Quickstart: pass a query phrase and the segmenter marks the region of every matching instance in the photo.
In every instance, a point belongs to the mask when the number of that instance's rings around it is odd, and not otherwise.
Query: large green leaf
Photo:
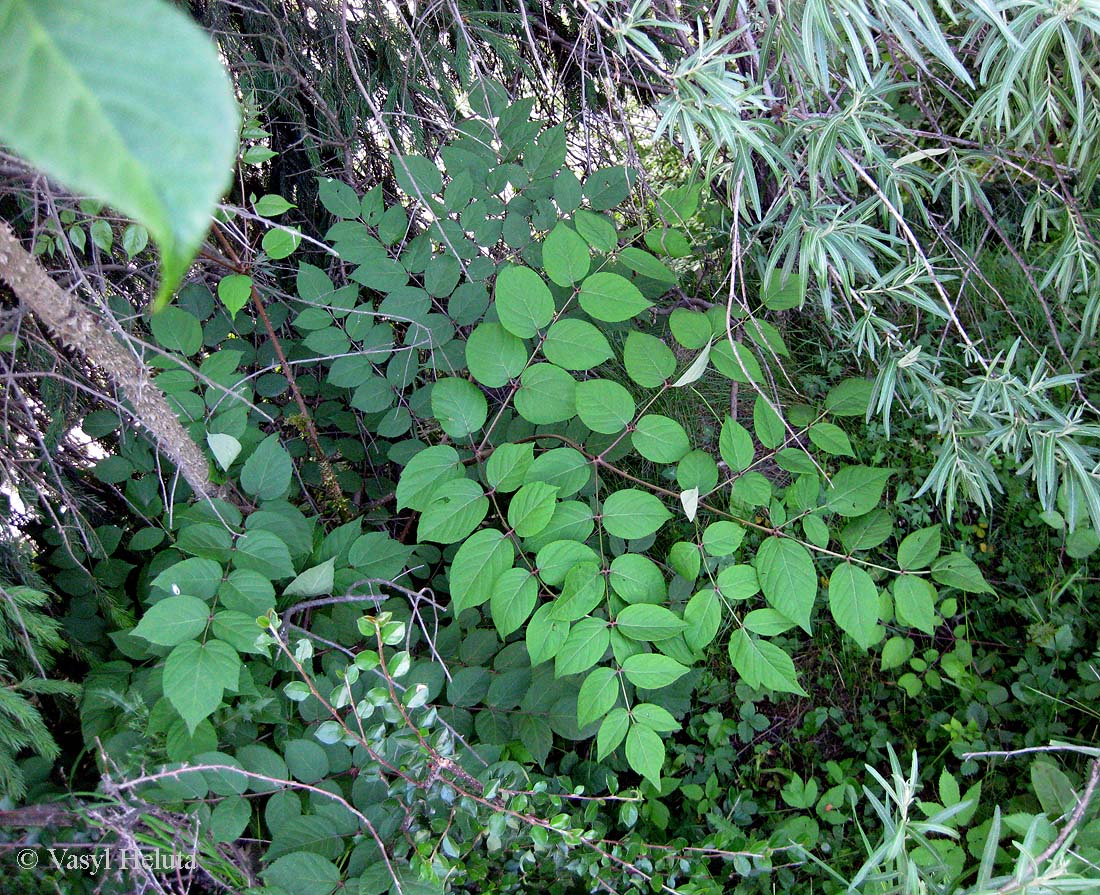
[[[547,237],[543,245],[542,261],[546,273],[554,283],[564,287],[571,286],[578,282],[588,273],[590,265],[589,246],[579,234],[563,222],[559,222]]]
[[[846,466],[833,476],[831,486],[826,493],[826,506],[839,515],[849,517],[860,516],[870,511],[878,504],[887,481],[893,470],[862,466]]]
[[[589,673],[581,687],[578,696],[578,725],[583,727],[607,714],[615,706],[620,690],[619,677],[613,668],[599,667]]]
[[[478,606],[490,599],[499,578],[511,567],[514,557],[512,542],[496,529],[485,529],[472,534],[459,548],[450,567],[449,576],[452,605],[456,617],[467,608]]]
[[[497,388],[507,385],[510,380],[521,373],[528,359],[528,352],[522,340],[508,331],[499,323],[487,322],[479,325],[470,335],[466,343],[466,362],[471,375],[480,383],[491,388]]]
[[[461,438],[478,431],[485,423],[488,412],[486,398],[479,388],[467,380],[455,377],[449,377],[439,380],[432,386],[431,399],[432,412],[445,432],[453,438]]]
[[[657,388],[672,377],[676,368],[676,357],[668,346],[659,339],[651,335],[634,331],[628,334],[623,350],[623,360],[627,373],[634,382],[646,388]]]
[[[639,641],[660,641],[673,637],[688,627],[685,621],[663,606],[646,603],[628,605],[616,615],[615,622],[618,631],[629,638]]]
[[[756,638],[743,629],[738,629],[730,636],[729,653],[733,666],[749,686],[756,688],[765,687],[778,691],[807,695],[798,682],[792,659],[788,654],[771,642]]]
[[[762,541],[754,561],[760,585],[769,604],[808,632],[812,633],[810,619],[817,590],[817,579],[812,560],[806,548],[792,539],[773,536]]]
[[[560,422],[573,417],[576,413],[575,399],[576,383],[570,374],[554,364],[540,363],[526,368],[521,377],[521,388],[517,391],[514,401],[516,411],[528,422],[538,425]]]
[[[174,5],[160,0],[80,0],[0,0],[0,140],[69,189],[102,199],[146,226],[161,247],[162,275],[158,306],[171,294],[204,239],[215,204],[229,185],[237,148],[239,117],[232,84],[210,39]]]
[[[554,312],[554,302],[551,292],[540,276],[530,268],[519,266],[508,266],[498,274],[495,286],[495,306],[500,322],[506,330],[521,338],[531,338],[552,319]]]
[[[895,579],[893,589],[896,615],[899,623],[912,626],[930,635],[934,633],[937,622],[935,610],[936,589],[927,579],[905,573]]]
[[[147,610],[136,627],[132,629],[131,633],[152,643],[168,646],[174,646],[196,637],[205,629],[211,614],[210,608],[204,601],[189,595],[174,595],[158,602]]]
[[[417,531],[417,537],[419,541],[429,540],[445,544],[457,543],[465,538],[478,526],[488,513],[489,501],[479,484],[471,479],[461,478],[449,482],[437,492],[436,496],[422,513]]]
[[[241,487],[250,495],[260,500],[271,500],[283,496],[290,485],[293,473],[292,462],[288,452],[281,446],[278,435],[270,435],[255,449],[243,466],[240,477]],[[167,309],[165,313],[174,309]]]
[[[655,496],[636,489],[623,489],[612,494],[604,501],[601,519],[604,528],[609,534],[626,539],[645,537],[653,533],[666,521],[671,518],[671,514],[660,500]]]
[[[561,677],[586,671],[601,659],[609,644],[609,635],[607,622],[602,619],[589,617],[581,619],[573,625],[568,636],[555,657],[555,676]]]
[[[538,589],[538,579],[525,569],[512,568],[506,570],[498,577],[493,585],[490,600],[490,614],[502,640],[518,629],[529,617],[537,601]],[[452,575],[455,568],[452,564]]]
[[[660,773],[664,763],[665,753],[664,743],[659,734],[645,726],[633,724],[626,735],[626,744],[625,749],[627,761],[631,768],[644,777],[655,787],[660,788]]]
[[[543,353],[549,361],[567,370],[588,370],[603,363],[612,357],[612,351],[606,338],[596,327],[585,321],[574,319],[563,319],[551,325],[542,346]]]
[[[649,413],[639,420],[634,432],[630,432],[630,439],[634,444],[635,450],[644,457],[654,463],[674,463],[691,449],[691,442],[687,439],[687,435],[680,423],[656,413]]]
[[[432,500],[435,489],[440,483],[464,476],[463,466],[456,450],[448,445],[434,445],[415,454],[405,467],[400,476],[396,491],[396,508],[401,509],[406,507],[421,511],[425,509]]]
[[[211,640],[203,644],[193,641],[187,641],[176,646],[166,658],[163,675],[164,694],[180,714],[192,734],[200,722],[211,714],[220,704],[224,690],[237,688],[241,664],[238,653],[228,644],[219,640]]]
[[[668,686],[681,678],[689,669],[671,657],[656,653],[640,653],[627,658],[622,665],[623,672],[628,680],[637,687],[652,690]]]
[[[719,451],[722,458],[733,471],[742,471],[748,468],[753,462],[755,449],[750,433],[740,424],[727,415],[721,429],[719,440]]]
[[[610,380],[600,379],[593,379],[578,383],[575,388],[575,402],[577,413],[585,424],[594,431],[605,434],[616,434],[624,429],[632,420],[636,409],[635,402],[629,391],[619,384]]]
[[[828,596],[831,614],[841,629],[851,636],[863,649],[867,649],[881,637],[883,629],[879,625],[879,603],[878,590],[870,576],[865,570],[849,562],[845,562],[835,567],[829,579]]]
[[[627,320],[651,306],[637,287],[620,275],[608,272],[598,272],[587,277],[582,283],[579,295],[579,302],[583,310],[595,319],[607,322],[619,322]]]
[[[507,514],[508,523],[519,537],[530,537],[539,533],[548,525],[553,515],[558,488],[543,482],[532,482],[521,487],[510,500]]]
[[[926,568],[936,557],[941,547],[941,530],[938,524],[917,530],[906,536],[898,547],[898,563],[900,568],[909,571]]]

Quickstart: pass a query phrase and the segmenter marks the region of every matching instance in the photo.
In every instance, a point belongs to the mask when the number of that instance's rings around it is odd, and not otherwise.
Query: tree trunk
[[[0,280],[7,282],[21,304],[38,318],[61,345],[81,355],[91,364],[103,372],[122,392],[133,408],[136,418],[150,434],[159,450],[173,461],[192,489],[202,496],[213,492],[207,460],[199,446],[191,439],[159,388],[152,381],[145,367],[116,340],[92,311],[77,297],[60,288],[30,253],[25,250],[7,223],[0,220]]]

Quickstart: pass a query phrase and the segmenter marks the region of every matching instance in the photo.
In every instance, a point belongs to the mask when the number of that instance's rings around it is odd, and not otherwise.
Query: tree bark
[[[55,283],[32,255],[26,251],[7,223],[0,220],[0,280],[7,282],[20,303],[37,317],[61,345],[81,355],[91,364],[103,372],[122,392],[133,408],[135,416],[152,437],[158,449],[174,463],[193,490],[201,496],[215,491],[209,477],[208,462],[200,447],[191,439],[159,388],[153,383],[146,368],[116,340],[92,311],[76,296],[67,292]]]

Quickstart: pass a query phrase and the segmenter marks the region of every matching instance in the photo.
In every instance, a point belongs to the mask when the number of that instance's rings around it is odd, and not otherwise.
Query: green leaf
[[[712,642],[718,631],[722,620],[722,604],[713,589],[705,589],[695,594],[687,603],[684,610],[684,620],[687,626],[684,632],[684,639],[690,649],[701,651]]]
[[[158,344],[167,350],[190,356],[201,350],[203,340],[201,326],[198,320],[191,314],[178,307],[170,307],[153,314],[150,323],[151,330]]]
[[[987,583],[977,565],[965,555],[955,552],[942,557],[933,564],[931,571],[932,577],[937,583],[971,593],[994,593],[993,589]]]
[[[909,571],[923,569],[930,565],[939,553],[941,545],[941,530],[939,525],[934,525],[913,532],[904,538],[898,549],[898,564],[901,569]]]
[[[259,572],[272,580],[294,576],[294,569],[287,545],[276,535],[269,531],[257,529],[247,532],[237,540],[233,559],[235,567]]]
[[[833,476],[831,486],[826,492],[826,506],[839,515],[847,517],[860,516],[875,508],[880,499],[888,478],[893,474],[892,470],[861,466],[845,466]]]
[[[318,197],[326,209],[335,216],[342,219],[355,219],[360,217],[361,205],[359,197],[351,186],[341,181],[326,177],[317,179]]]
[[[606,579],[599,565],[593,561],[582,560],[574,564],[566,574],[561,595],[553,604],[553,619],[569,622],[577,621],[587,615],[606,598]]]
[[[806,696],[797,679],[797,675],[791,657],[775,644],[756,638],[743,629],[737,629],[731,637],[729,644],[730,659],[735,669],[750,687],[757,688],[764,687],[781,692],[788,692]]]
[[[128,258],[133,258],[141,252],[147,247],[149,239],[149,234],[147,229],[143,225],[131,223],[124,230],[122,240],[122,244]]]
[[[487,418],[488,410],[485,395],[477,386],[467,380],[454,377],[448,377],[436,381],[432,387],[431,396],[432,412],[444,431],[453,438],[462,438],[481,429]]]
[[[542,531],[549,523],[554,511],[558,488],[543,482],[534,482],[525,485],[518,490],[510,501],[507,513],[508,523],[519,537],[530,537]]]
[[[624,429],[633,419],[636,407],[633,397],[624,387],[613,381],[602,379],[593,379],[578,383],[575,388],[575,404],[577,412],[583,422],[593,431],[605,434],[616,434]]]
[[[612,494],[604,501],[600,523],[609,534],[626,539],[642,538],[654,533],[665,522],[671,518],[671,514],[659,499],[653,495],[634,489],[623,489]]]
[[[666,640],[685,630],[687,623],[663,606],[646,603],[628,605],[618,613],[615,619],[616,629],[625,636],[637,641],[644,642]]]
[[[700,349],[712,339],[713,331],[709,318],[703,312],[682,308],[676,308],[669,317],[669,325],[673,336],[679,344],[688,349]]]
[[[490,487],[501,493],[508,493],[514,491],[523,483],[532,464],[534,447],[531,442],[518,444],[506,443],[496,446],[486,465],[486,480]]]
[[[576,382],[568,372],[550,363],[540,363],[528,367],[521,376],[521,386],[514,399],[515,410],[528,422],[539,425],[561,422],[576,416],[575,396]]]
[[[766,448],[773,449],[782,444],[786,436],[786,430],[782,420],[770,403],[761,395],[757,395],[754,402],[753,413],[754,429],[758,439]]]
[[[746,429],[727,415],[721,429],[719,440],[719,451],[722,458],[731,470],[740,472],[748,468],[753,462],[755,453],[752,437]]]
[[[456,618],[466,609],[482,605],[493,596],[498,580],[511,568],[514,557],[512,542],[499,531],[491,528],[476,532],[464,541],[456,553],[448,574],[453,611]]]
[[[151,606],[144,614],[138,624],[130,633],[157,645],[174,646],[195,638],[204,631],[211,614],[210,608],[204,601],[189,595],[179,595],[166,598]]]
[[[472,376],[481,384],[491,388],[502,388],[523,371],[528,359],[528,351],[522,340],[509,332],[500,323],[486,322],[480,324],[470,335],[466,343],[466,364]]]
[[[570,623],[553,618],[554,603],[544,603],[535,612],[528,623],[525,633],[525,640],[532,667],[537,665],[554,657],[569,635]]]
[[[882,629],[879,625],[879,591],[868,573],[850,562],[844,562],[834,569],[829,580],[828,595],[831,614],[841,629],[848,634],[865,650],[881,638]]]
[[[261,874],[268,885],[276,887],[290,895],[330,895],[341,883],[342,875],[334,863],[318,854],[307,851],[296,851],[277,859]],[[408,891],[410,886],[403,887]]]
[[[805,289],[804,284],[804,278],[798,274],[789,273],[785,274],[781,271],[774,271],[769,274],[761,289],[761,298],[765,306],[770,310],[785,310],[794,308],[801,305]]]
[[[811,556],[804,546],[789,538],[773,536],[763,541],[757,551],[754,561],[758,579],[766,599],[771,606],[796,623],[808,633],[812,633],[810,621],[817,590],[817,579]]]
[[[667,596],[667,587],[661,569],[649,558],[638,554],[626,553],[615,558],[612,562],[608,579],[612,589],[628,603],[663,603]]]
[[[607,650],[610,640],[607,624],[605,620],[591,617],[581,619],[573,625],[567,638],[555,656],[555,677],[562,677],[586,671],[598,662]]]
[[[634,724],[630,728],[626,736],[625,754],[630,767],[646,779],[655,787],[660,789],[660,774],[665,760],[665,749],[663,740],[657,733],[645,726]]]
[[[914,652],[914,643],[909,637],[894,636],[887,641],[882,650],[880,668],[884,671],[899,667],[907,661]]]
[[[233,274],[223,277],[219,282],[217,292],[220,300],[229,312],[231,318],[235,318],[236,314],[250,301],[253,282],[250,276]]]
[[[855,457],[849,438],[840,427],[830,423],[822,422],[811,426],[808,434],[813,444],[827,453],[837,456]]]
[[[676,357],[668,346],[656,337],[632,330],[627,336],[623,351],[623,360],[628,374],[633,381],[646,388],[658,388],[675,373]]]
[[[589,175],[584,185],[584,194],[587,198],[592,209],[599,211],[614,208],[624,201],[629,194],[632,177],[630,171],[623,166],[610,166],[598,170]]]
[[[597,760],[601,761],[615,750],[623,741],[630,726],[630,719],[626,708],[619,707],[613,709],[604,719],[597,734]]]
[[[295,229],[285,229],[278,227],[274,227],[265,233],[261,243],[262,248],[269,258],[275,260],[280,260],[290,256],[298,247],[301,241],[301,233]]]
[[[614,225],[606,216],[594,213],[580,208],[574,213],[573,222],[577,232],[587,241],[590,246],[600,252],[609,252],[614,250],[618,243],[618,236]]]
[[[581,236],[564,222],[559,222],[548,235],[543,243],[542,260],[545,271],[553,282],[564,287],[572,286],[585,277],[590,267],[590,257],[589,246]]]
[[[616,704],[620,691],[618,675],[613,669],[606,667],[599,667],[590,672],[581,686],[579,691],[577,705],[577,722],[579,727],[586,727],[591,723],[604,717]]]
[[[457,451],[449,445],[434,445],[415,454],[405,467],[400,476],[396,490],[396,509],[410,508],[421,512],[428,506],[438,485],[456,478],[464,477],[464,469]]]
[[[880,545],[890,537],[893,531],[894,522],[893,518],[886,510],[877,509],[865,515],[856,517],[841,531],[840,538],[845,550],[850,553],[856,550],[869,549]]]
[[[216,433],[207,433],[207,442],[216,461],[223,470],[228,470],[241,451],[242,447],[239,441],[231,435]]]
[[[0,9],[0,123],[0,141],[77,194],[100,197],[126,216],[143,224],[158,242],[162,260],[162,281],[154,307],[161,307],[182,277],[209,229],[211,213],[230,183],[238,142],[239,117],[233,87],[211,39],[180,10],[164,2],[117,3],[112,0],[87,0],[79,3],[3,0]]]
[[[845,417],[863,416],[867,413],[874,387],[873,381],[867,380],[850,378],[843,381],[829,391],[826,397],[825,406],[833,415]]]
[[[190,558],[172,565],[156,576],[152,583],[153,587],[167,592],[188,594],[205,600],[213,597],[221,584],[223,572],[221,565],[209,559],[201,558]]]
[[[651,703],[640,703],[630,710],[635,722],[659,733],[680,730],[680,725],[668,710],[658,705]]]
[[[536,604],[538,592],[538,580],[527,570],[516,568],[509,568],[499,575],[493,585],[490,600],[490,613],[493,621],[502,640],[521,627],[530,615]]]
[[[406,194],[423,201],[443,190],[443,180],[440,171],[432,161],[422,156],[414,155],[401,156],[391,153],[391,160],[398,185]]]
[[[283,591],[283,596],[313,597],[332,593],[334,584],[335,558],[329,559],[300,573]]]
[[[264,217],[273,217],[281,215],[291,208],[297,207],[282,196],[275,194],[266,194],[259,199],[254,205],[254,209],[257,214]]]
[[[893,587],[896,617],[899,623],[914,627],[929,635],[934,633],[937,623],[935,608],[936,591],[933,585],[925,579],[914,575],[900,575],[895,579]]]
[[[736,382],[749,384],[763,382],[763,374],[758,360],[751,350],[739,341],[730,342],[729,337],[721,337],[710,349],[709,359],[714,368],[724,376]]]
[[[519,338],[532,338],[553,319],[555,307],[551,292],[540,276],[530,268],[519,266],[507,266],[497,276],[495,286],[495,306],[500,323],[510,332]]]
[[[237,690],[241,664],[239,654],[228,644],[219,640],[211,640],[203,644],[190,640],[175,646],[165,661],[163,680],[164,693],[186,723],[189,731],[193,734],[198,724],[216,710],[226,689]]]
[[[644,277],[658,281],[667,286],[675,285],[679,277],[662,262],[648,252],[635,247],[626,247],[620,254],[620,259],[625,266]]]
[[[417,540],[422,541],[429,540],[444,544],[456,543],[467,537],[478,526],[488,513],[489,501],[479,484],[471,479],[461,478],[446,483],[423,512],[417,530]]]
[[[639,289],[620,275],[608,272],[597,272],[584,279],[579,294],[579,302],[582,309],[595,319],[607,322],[621,322],[629,319],[651,306],[650,302],[645,299]]]
[[[742,624],[750,632],[764,636],[772,636],[786,632],[794,626],[793,622],[781,613],[769,607],[753,610],[743,617]]]
[[[702,545],[709,556],[726,556],[735,552],[740,546],[745,536],[745,529],[736,523],[725,521],[721,521],[709,524],[703,534]]]
[[[670,548],[668,558],[669,564],[677,574],[690,583],[694,583],[698,576],[700,571],[702,559],[699,548],[696,544],[684,540],[676,543]]]
[[[278,435],[270,435],[261,442],[245,462],[240,475],[240,483],[245,492],[259,500],[271,500],[284,496],[290,485],[293,473],[293,466],[290,456],[280,443]]]
[[[650,690],[660,689],[673,683],[681,678],[689,669],[670,657],[657,653],[641,653],[630,656],[622,664],[622,669],[627,679],[637,687]]]
[[[596,327],[585,321],[574,319],[562,319],[550,326],[542,346],[542,351],[547,360],[566,370],[581,371],[590,369],[603,363],[614,355],[606,338]]]

